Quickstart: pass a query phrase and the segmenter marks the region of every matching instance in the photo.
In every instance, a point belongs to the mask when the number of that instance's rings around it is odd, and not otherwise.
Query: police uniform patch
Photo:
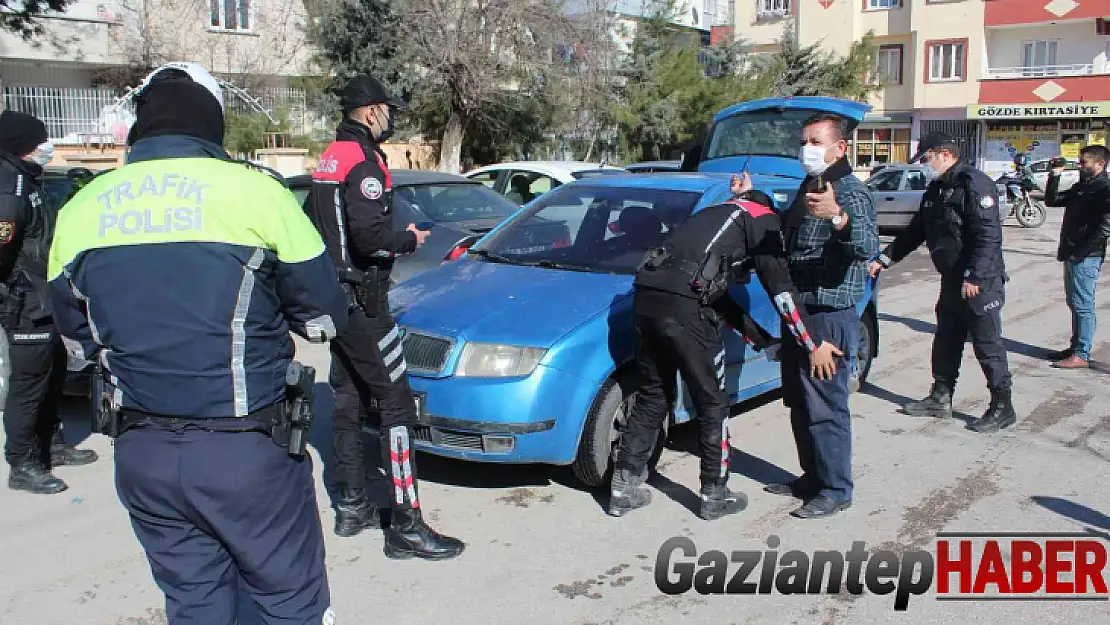
[[[980,200],[979,204],[983,209],[988,209],[993,207],[995,203],[992,197],[988,196],[983,196]]]
[[[6,244],[12,241],[15,231],[15,225],[13,221],[7,220],[0,220],[0,244]]]
[[[369,199],[379,199],[382,195],[383,190],[382,185],[376,178],[368,177],[361,182],[360,189],[363,195]]]

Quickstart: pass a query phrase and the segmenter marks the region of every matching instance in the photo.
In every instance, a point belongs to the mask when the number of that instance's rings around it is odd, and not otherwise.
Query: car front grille
[[[447,361],[453,345],[452,341],[418,332],[407,331],[403,339],[404,355],[408,368],[415,371],[436,374],[441,372]]]

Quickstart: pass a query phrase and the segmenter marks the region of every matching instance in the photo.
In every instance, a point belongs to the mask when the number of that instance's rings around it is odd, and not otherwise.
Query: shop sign
[[[1044,118],[1089,118],[1110,117],[1110,101],[1089,101],[1085,102],[1072,102],[1029,104],[1002,104],[998,105],[972,104],[967,107],[967,118],[972,119],[1021,119]]]

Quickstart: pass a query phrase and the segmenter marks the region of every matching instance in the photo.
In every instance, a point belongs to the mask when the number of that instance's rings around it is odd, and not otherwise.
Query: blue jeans
[[[1095,297],[1096,286],[1103,261],[1102,257],[1090,257],[1078,261],[1066,260],[1064,264],[1064,279],[1067,304],[1072,314],[1072,335],[1070,347],[1074,350],[1075,355],[1089,361],[1096,328]]]
[[[852,470],[852,441],[849,380],[851,355],[859,348],[859,322],[854,307],[833,312],[810,312],[810,330],[836,346],[846,355],[836,359],[837,370],[832,379],[826,381],[810,377],[808,356],[790,337],[789,331],[783,327],[782,360],[781,367],[784,402],[790,410],[791,423],[803,474],[801,480],[807,490],[811,488],[836,501],[852,500],[854,493]]]

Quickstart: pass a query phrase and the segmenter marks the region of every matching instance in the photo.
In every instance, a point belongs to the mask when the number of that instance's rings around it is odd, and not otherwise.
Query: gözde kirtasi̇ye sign
[[[1040,118],[1089,118],[1110,117],[1110,101],[1088,101],[1084,102],[1071,102],[1028,104],[975,104],[967,106],[967,118],[972,119],[1017,119]]]

